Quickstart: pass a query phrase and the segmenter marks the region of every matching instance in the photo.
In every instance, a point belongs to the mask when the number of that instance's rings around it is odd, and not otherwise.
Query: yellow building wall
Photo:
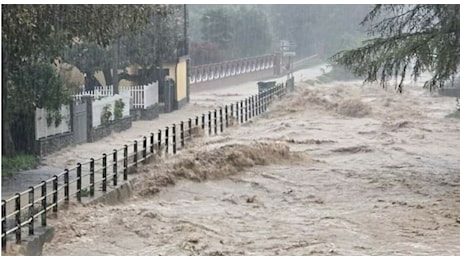
[[[177,100],[179,101],[185,98],[186,98],[187,92],[187,73],[186,60],[179,61],[177,65],[177,71],[176,73],[177,77],[176,81],[177,85]]]

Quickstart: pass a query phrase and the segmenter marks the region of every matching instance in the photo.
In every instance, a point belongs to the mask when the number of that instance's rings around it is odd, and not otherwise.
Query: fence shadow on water
[[[73,168],[65,169],[59,174],[55,175],[51,178],[1,201],[2,237],[2,250],[6,250],[7,240],[13,240],[20,245],[24,237],[33,236],[37,228],[47,226],[47,218],[49,214],[58,212],[60,208],[69,206],[70,199],[80,202],[85,198],[95,198],[95,192],[105,194],[109,189],[114,189],[128,180],[130,169],[137,168],[140,163],[145,163],[150,158],[156,156],[162,156],[166,154],[175,154],[179,150],[184,148],[186,143],[205,134],[210,136],[219,134],[232,125],[245,123],[251,119],[264,113],[275,98],[283,96],[294,88],[294,78],[290,78],[284,83],[260,90],[258,94],[248,97],[243,100],[223,106],[209,112],[164,128],[151,133],[140,140],[136,140],[131,143],[107,153],[96,159],[92,158],[88,162],[79,163]]]

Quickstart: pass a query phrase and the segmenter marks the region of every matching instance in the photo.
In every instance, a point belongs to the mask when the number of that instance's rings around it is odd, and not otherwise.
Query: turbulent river
[[[460,255],[460,120],[444,117],[455,108],[455,99],[446,97],[436,97],[417,86],[409,87],[400,95],[373,85],[363,86],[356,82],[339,83],[310,86],[299,82],[295,91],[272,105],[268,113],[244,125],[230,128],[220,136],[198,138],[176,157],[163,160],[161,164],[151,164],[143,166],[134,185],[135,195],[126,203],[114,206],[99,205],[74,207],[59,213],[59,218],[49,221],[57,229],[53,241],[45,246],[43,255]]]

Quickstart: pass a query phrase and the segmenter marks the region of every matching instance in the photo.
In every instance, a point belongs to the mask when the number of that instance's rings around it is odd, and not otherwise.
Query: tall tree
[[[353,44],[354,39],[362,38],[363,33],[358,31],[359,27],[359,23],[371,8],[369,5],[272,5],[270,9],[270,22],[274,31],[274,35],[278,36],[278,40],[286,40],[295,45],[294,51],[297,57],[303,57],[315,54],[328,57],[340,50]]]
[[[272,35],[269,26],[268,19],[265,12],[256,7],[248,7],[243,5],[233,11],[233,18],[231,22],[233,30],[231,45],[231,49],[233,53],[232,58],[237,58],[255,56],[265,54],[272,52]]]
[[[231,25],[232,19],[231,14],[229,10],[223,7],[218,7],[209,10],[202,15],[201,21],[202,25],[201,30],[202,36],[202,40],[212,42],[218,44],[220,48],[226,49],[230,47],[231,42],[233,34],[233,29]]]
[[[95,86],[100,86],[104,83],[98,81],[94,74],[99,71],[103,71],[106,85],[112,85],[112,59],[112,46],[103,47],[94,43],[90,43],[82,42],[66,49],[62,58],[64,62],[72,65],[79,69],[80,72],[84,74],[85,78],[85,91],[93,90]]]
[[[136,65],[138,68],[138,75],[129,75],[126,71],[119,74],[120,79],[126,79],[137,82],[139,84],[146,84],[159,79],[159,73],[158,69],[161,67],[163,62],[175,62],[178,55],[177,48],[180,41],[183,40],[183,6],[179,5],[172,5],[168,14],[154,16],[143,30],[125,36],[120,39],[120,59],[127,63],[124,65]]]
[[[147,24],[153,15],[166,12],[167,8],[161,5],[2,5],[2,142],[2,153],[8,155],[12,155],[16,152],[15,145],[27,138],[13,138],[11,123],[32,118],[36,107],[55,109],[63,103],[66,97],[63,91],[59,91],[63,84],[58,80],[52,80],[53,84],[49,84],[52,77],[50,73],[57,73],[48,69],[58,58],[62,56],[64,47],[79,43],[82,41],[107,46],[114,40],[128,32],[138,30]],[[32,126],[26,134],[30,136],[34,134]],[[29,121],[23,125],[33,126],[33,120]],[[33,151],[33,142],[26,145]],[[35,76],[33,80],[24,80],[31,76]],[[41,97],[46,102],[37,102]],[[28,95],[21,95],[21,93],[28,93]],[[54,97],[49,93],[53,93]]]
[[[409,72],[412,79],[417,80],[423,72],[433,72],[433,77],[424,83],[424,87],[432,89],[444,86],[446,82],[457,74],[460,63],[460,5],[432,5],[418,4],[416,5],[376,5],[361,23],[370,27],[369,33],[373,38],[365,42],[362,47],[340,52],[333,56],[333,60],[343,65],[357,75],[365,77],[366,82],[379,82],[385,87],[391,78],[399,79],[395,89],[402,93],[404,80]]]

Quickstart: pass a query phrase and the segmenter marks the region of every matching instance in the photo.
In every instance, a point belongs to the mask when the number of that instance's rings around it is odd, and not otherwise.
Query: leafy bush
[[[359,79],[350,72],[346,70],[341,66],[336,65],[332,65],[332,70],[318,77],[318,80],[324,83],[328,83],[334,81],[348,81],[355,80]]]
[[[108,104],[104,106],[101,114],[101,123],[103,124],[107,124],[110,120],[112,116],[111,108],[111,104]]]
[[[125,105],[121,98],[115,101],[114,114],[114,119],[117,120],[121,119],[123,116],[123,110]]]
[[[61,124],[63,117],[60,112],[60,110],[55,110],[53,111],[48,111],[47,114],[46,118],[48,127],[50,127],[53,121],[54,121],[55,128],[56,127],[57,127]]]

